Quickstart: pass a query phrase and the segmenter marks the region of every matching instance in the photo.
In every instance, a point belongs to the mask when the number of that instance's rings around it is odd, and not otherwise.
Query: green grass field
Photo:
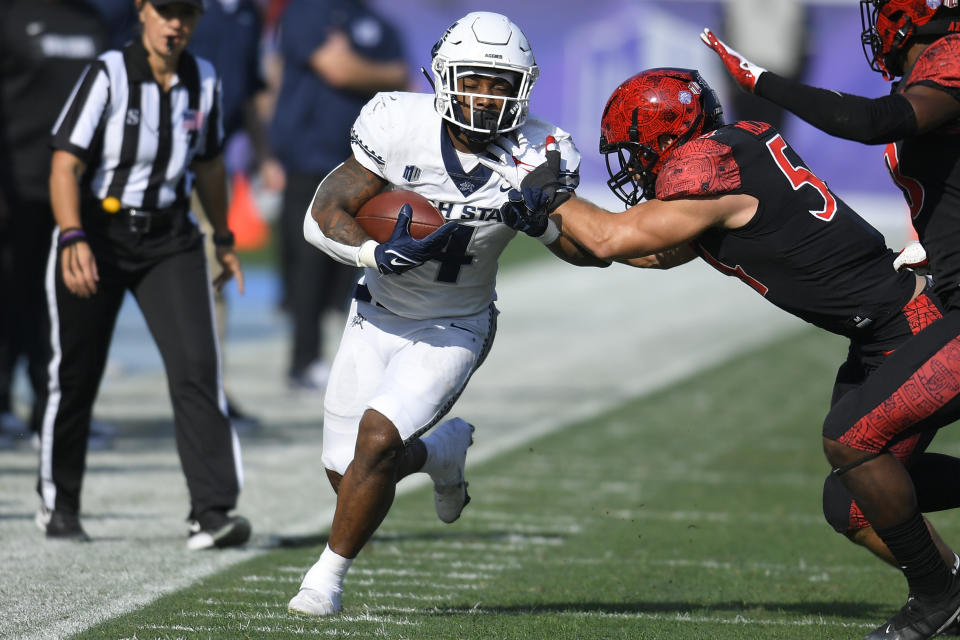
[[[401,496],[378,534],[358,558],[347,578],[343,615],[315,620],[288,614],[285,606],[325,543],[322,531],[313,539],[296,540],[136,611],[83,632],[78,638],[240,638],[579,639],[609,638],[764,639],[858,638],[901,606],[906,586],[899,574],[832,532],[820,514],[820,492],[827,466],[820,449],[820,427],[836,367],[845,351],[844,340],[810,330],[746,355],[653,395],[637,399],[594,420],[575,425],[467,470],[473,501],[456,524],[444,527],[434,516],[429,488]],[[935,513],[933,519],[949,541],[960,535],[960,516]],[[960,454],[960,436],[947,429],[930,449]]]

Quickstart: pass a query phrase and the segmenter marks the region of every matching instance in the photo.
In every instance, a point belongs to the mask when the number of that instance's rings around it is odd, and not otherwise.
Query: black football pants
[[[132,291],[161,355],[165,367],[174,416],[175,439],[194,515],[214,508],[230,510],[235,506],[240,484],[239,446],[226,415],[212,311],[211,287],[201,242],[197,242],[194,248],[154,260],[140,269],[122,269],[106,261],[98,261],[99,280],[97,293],[88,298],[78,297],[64,287],[59,259],[48,273],[46,284],[50,304],[52,360],[43,423],[39,491],[46,508],[78,513],[92,409],[105,367],[114,326],[126,291]]]

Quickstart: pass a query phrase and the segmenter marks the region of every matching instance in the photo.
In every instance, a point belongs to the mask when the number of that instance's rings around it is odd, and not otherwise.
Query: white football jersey
[[[393,92],[377,94],[362,110],[351,131],[351,143],[354,156],[359,163],[397,188],[418,192],[432,202],[447,220],[457,220],[463,225],[453,233],[442,256],[399,275],[382,275],[375,269],[366,269],[365,279],[374,300],[398,315],[418,319],[473,315],[485,309],[495,298],[495,287],[499,256],[517,232],[502,222],[500,211],[511,185],[504,177],[480,163],[475,155],[457,152],[447,134],[445,122],[434,109],[434,96],[430,94]],[[499,159],[513,165],[517,173],[516,182],[545,160],[545,141],[548,135],[556,138],[561,154],[564,186],[573,189],[578,185],[580,156],[568,133],[549,123],[530,116],[522,127],[508,134],[500,143],[512,147]]]

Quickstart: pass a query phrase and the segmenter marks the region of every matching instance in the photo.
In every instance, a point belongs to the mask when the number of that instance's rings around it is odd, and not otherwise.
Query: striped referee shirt
[[[83,179],[84,189],[100,201],[112,195],[125,207],[149,210],[163,209],[175,204],[186,206],[194,177],[188,167],[193,160],[212,159],[222,151],[224,137],[221,118],[221,92],[219,79],[213,65],[184,51],[180,56],[176,76],[169,90],[164,92],[154,79],[142,40],[136,39],[124,49],[105,52],[83,72],[53,128],[52,148],[70,152],[83,160],[87,168]]]

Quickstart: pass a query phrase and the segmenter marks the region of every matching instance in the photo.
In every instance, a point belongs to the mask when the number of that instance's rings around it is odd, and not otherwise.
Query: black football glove
[[[547,228],[549,214],[571,197],[571,193],[560,188],[560,170],[561,154],[548,139],[548,150],[545,154],[546,160],[523,178],[519,190],[511,189],[508,193],[508,202],[501,206],[501,212],[504,222],[512,228],[534,237],[541,237]]]
[[[412,214],[412,209],[409,204],[404,204],[399,211],[396,224],[390,238],[386,242],[378,244],[374,250],[374,255],[377,267],[381,274],[400,274],[419,266],[429,260],[439,256],[444,250],[450,235],[456,230],[457,222],[448,222],[437,229],[423,239],[416,239],[411,236],[409,230]]]

